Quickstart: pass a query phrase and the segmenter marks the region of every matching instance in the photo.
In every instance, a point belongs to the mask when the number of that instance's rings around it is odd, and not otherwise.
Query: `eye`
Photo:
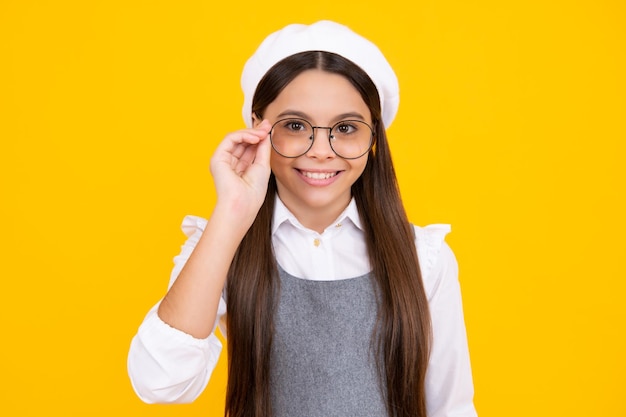
[[[285,129],[295,132],[299,132],[308,130],[304,122],[299,120],[287,120],[284,125]]]
[[[353,133],[354,133],[358,130],[358,126],[356,126],[356,124],[346,121],[342,122],[340,122],[332,129],[339,135],[347,135]]]

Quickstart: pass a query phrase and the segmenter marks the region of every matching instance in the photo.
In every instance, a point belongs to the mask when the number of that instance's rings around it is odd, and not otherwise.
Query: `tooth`
[[[336,174],[333,172],[326,173],[314,172],[304,172],[304,175],[309,178],[314,179],[328,179],[334,176]]]

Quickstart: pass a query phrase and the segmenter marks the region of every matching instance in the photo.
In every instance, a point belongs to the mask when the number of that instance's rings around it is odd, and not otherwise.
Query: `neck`
[[[350,202],[350,198],[345,201],[337,201],[330,205],[315,207],[298,203],[293,201],[285,201],[282,197],[281,200],[289,210],[298,220],[304,227],[315,231],[321,234],[327,228],[333,223],[346,208]]]

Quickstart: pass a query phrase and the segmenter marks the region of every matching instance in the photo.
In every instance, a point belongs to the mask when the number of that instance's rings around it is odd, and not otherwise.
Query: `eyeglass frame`
[[[314,126],[312,123],[305,119],[297,117],[289,117],[280,119],[274,123],[273,123],[269,133],[270,138],[270,142],[274,151],[283,157],[293,159],[306,154],[312,147],[316,138],[315,131],[317,129],[328,129],[328,137],[329,145],[334,154],[343,159],[352,160],[360,158],[367,154],[372,148],[374,144],[375,132],[372,126],[363,120],[349,119],[341,120],[329,127],[327,126]],[[312,139],[307,149],[299,155],[293,156],[286,156],[277,150],[272,139],[272,132],[274,131],[274,127],[279,123],[286,120],[292,120],[305,122],[307,124],[312,128]],[[339,125],[348,122],[357,122],[363,124],[368,127],[371,133],[368,147],[363,153],[355,157],[345,157],[336,152],[332,144],[333,135],[331,135],[332,130]]]

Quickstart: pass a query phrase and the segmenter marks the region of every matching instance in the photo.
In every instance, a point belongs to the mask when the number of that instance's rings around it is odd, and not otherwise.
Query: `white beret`
[[[364,70],[369,76],[377,88],[381,103],[383,124],[388,128],[397,113],[399,102],[399,89],[397,77],[387,60],[376,45],[345,26],[328,20],[323,20],[310,25],[296,24],[289,25],[280,30],[269,35],[260,45],[253,55],[249,58],[244,67],[241,79],[241,84],[244,94],[243,117],[247,126],[251,127],[252,100],[258,84],[267,71],[275,64],[288,56],[305,51],[323,51],[335,53],[348,59]]]

